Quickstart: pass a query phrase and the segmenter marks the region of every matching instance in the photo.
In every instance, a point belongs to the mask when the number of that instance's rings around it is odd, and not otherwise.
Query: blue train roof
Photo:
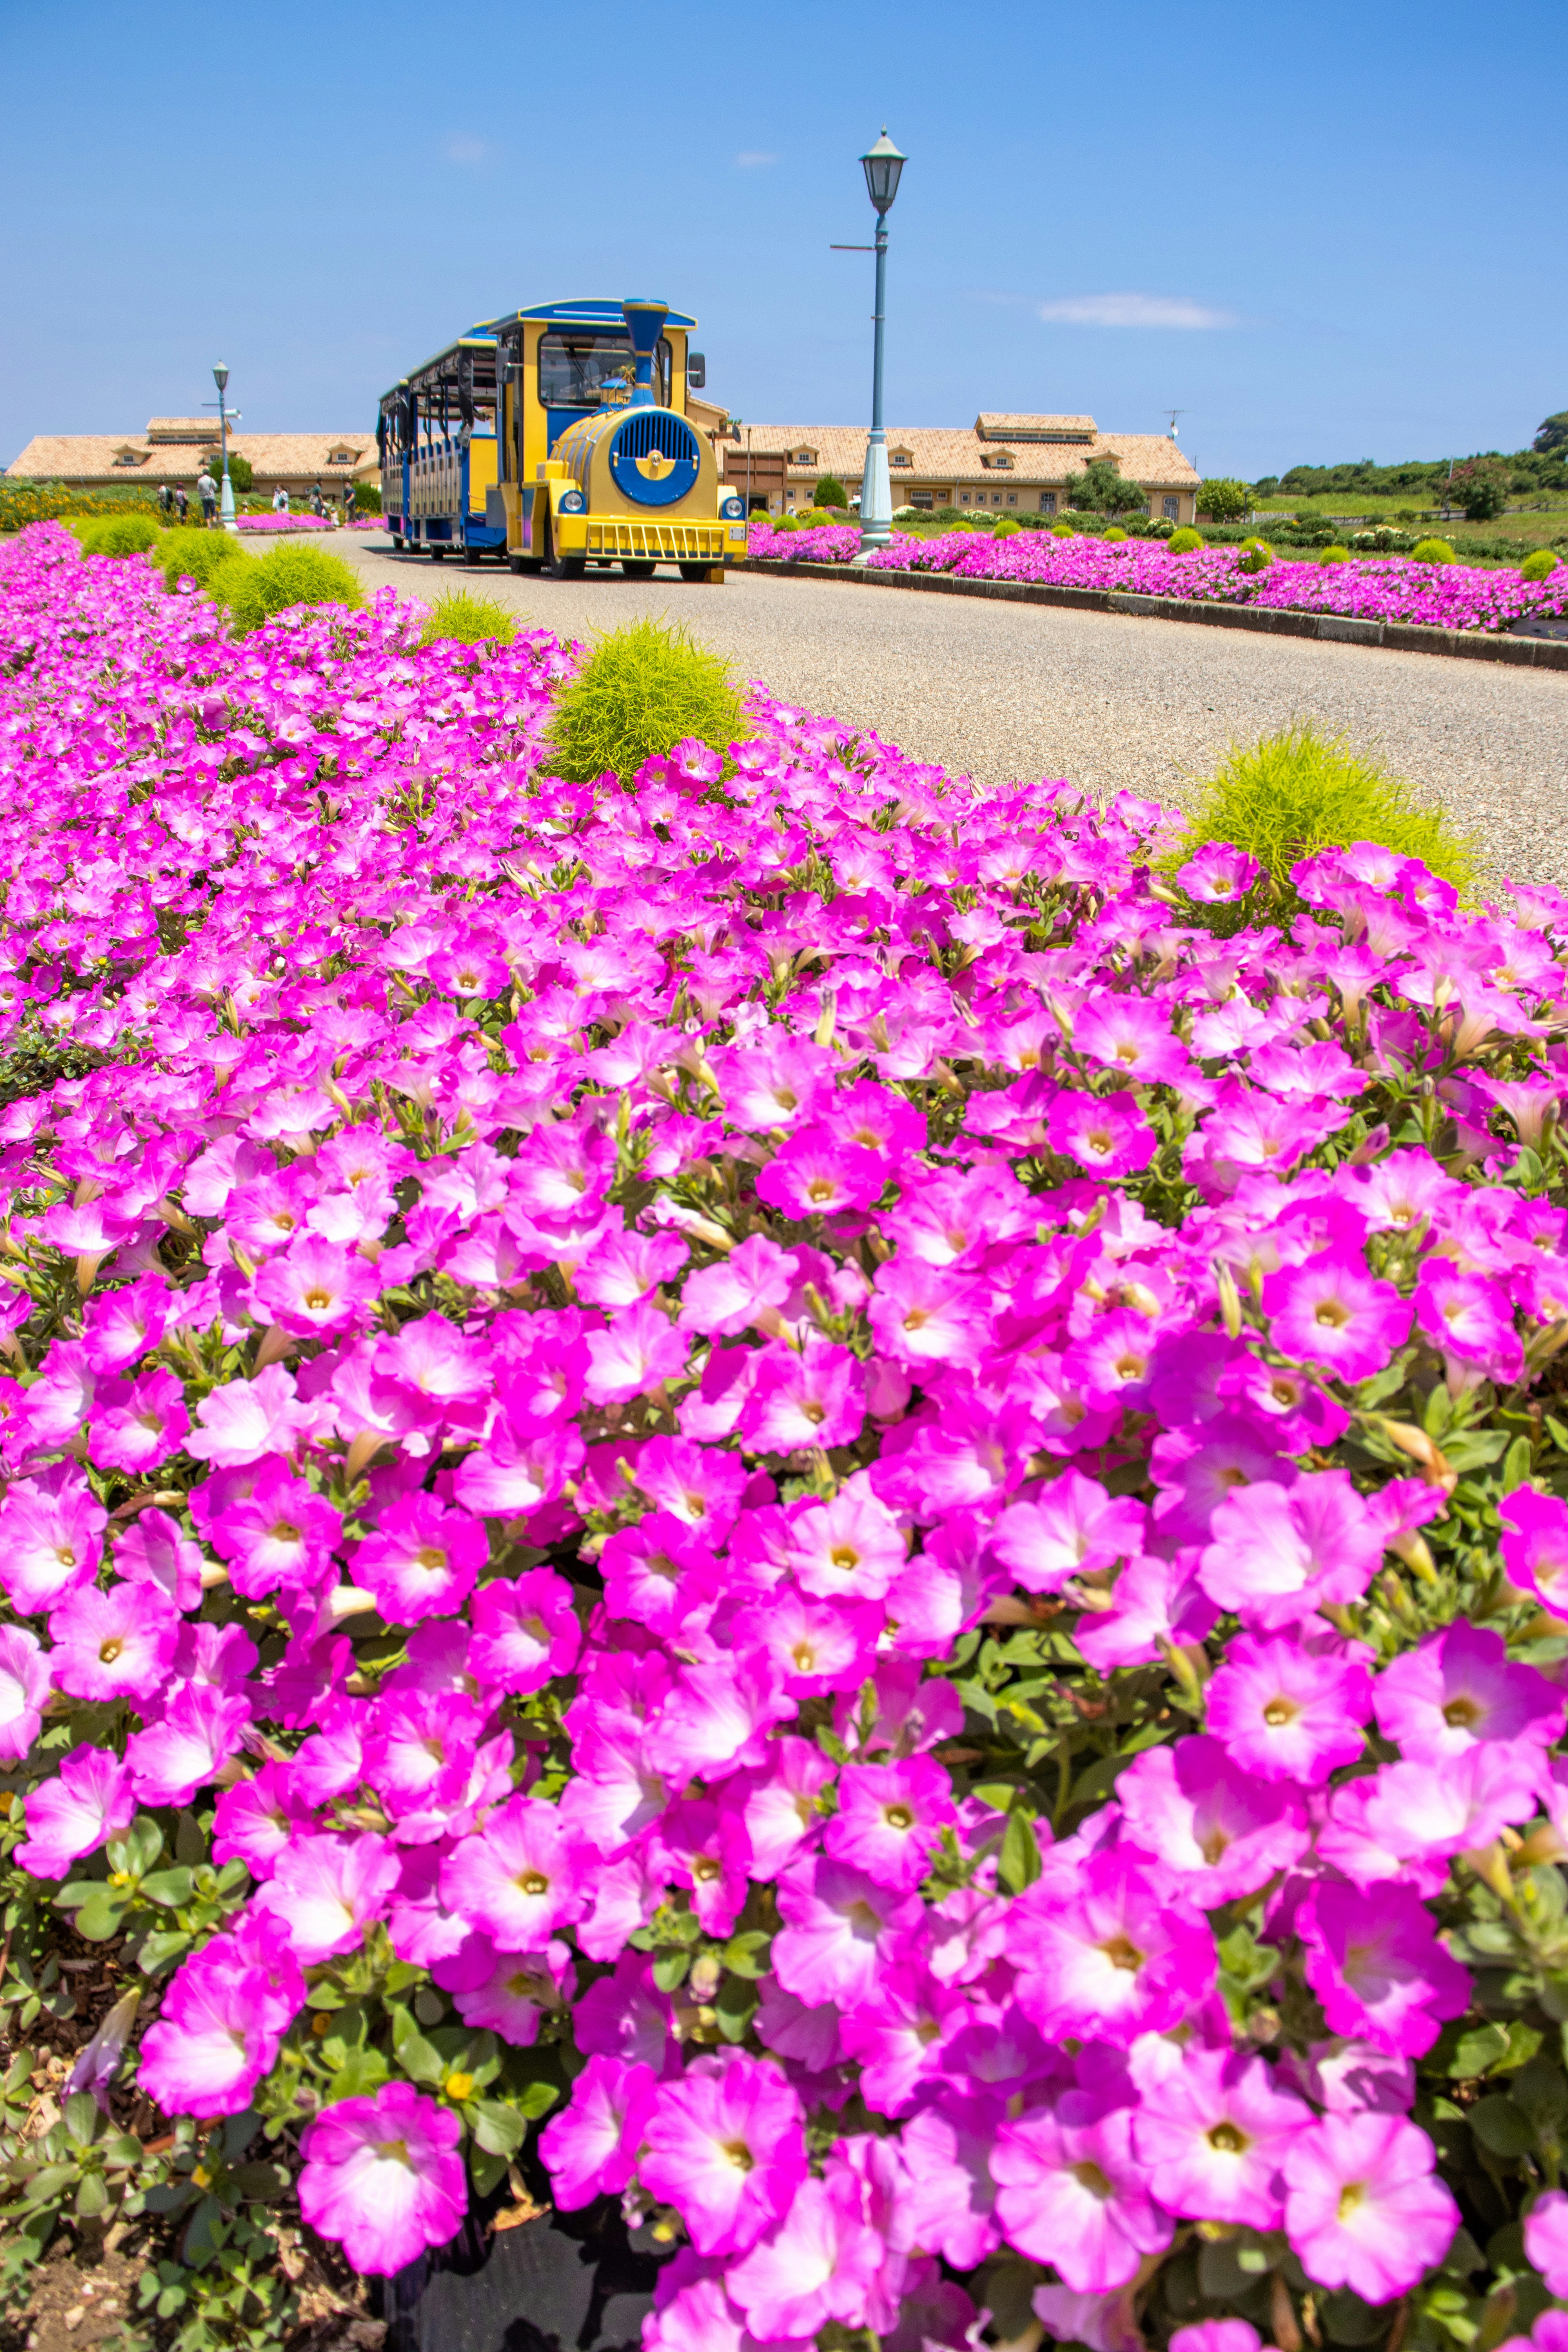
[[[581,299],[552,302],[524,307],[483,323],[473,331],[495,332],[502,326],[520,320],[619,326],[624,324],[622,304],[619,300]],[[695,318],[671,309],[666,323],[679,329],[693,329],[698,323]]]

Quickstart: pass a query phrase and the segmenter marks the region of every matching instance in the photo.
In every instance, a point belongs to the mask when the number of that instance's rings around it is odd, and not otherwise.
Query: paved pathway
[[[990,782],[1066,775],[1103,797],[1121,789],[1182,801],[1233,738],[1245,740],[1308,715],[1373,749],[1477,836],[1490,871],[1568,882],[1568,672],[1521,672],[1479,662],[1230,632],[1182,623],[894,592],[757,574],[733,574],[722,590],[682,584],[672,570],[635,583],[609,572],[568,583],[395,552],[381,536],[350,541],[338,535],[331,547],[351,556],[370,588],[392,580],[402,595],[435,596],[443,587],[476,586],[558,632],[580,636],[647,612],[679,619],[781,697],[878,731],[918,758]]]

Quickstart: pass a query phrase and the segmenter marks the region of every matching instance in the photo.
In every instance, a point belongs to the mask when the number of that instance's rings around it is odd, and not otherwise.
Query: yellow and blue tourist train
[[[580,577],[589,566],[618,565],[626,575],[647,576],[660,560],[678,563],[682,579],[723,583],[726,563],[746,552],[745,503],[721,481],[713,442],[688,415],[689,394],[704,384],[703,357],[689,347],[696,320],[656,300],[543,303],[479,325],[383,395],[378,424],[384,513],[395,545],[476,562],[487,554],[503,557],[513,570]]]

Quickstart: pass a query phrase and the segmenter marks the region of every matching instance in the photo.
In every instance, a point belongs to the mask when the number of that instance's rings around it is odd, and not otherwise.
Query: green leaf
[[[401,2070],[416,2082],[438,2085],[447,2069],[440,2053],[424,2035],[415,2032],[405,2037],[396,2049],[396,2058]]]
[[[237,2197],[248,2202],[271,2202],[283,2196],[289,2187],[289,2175],[282,2166],[264,2161],[252,2161],[234,2168],[227,2176],[227,2184]]]
[[[75,2201],[76,2213],[85,2218],[96,2217],[106,2210],[110,2200],[108,2186],[101,2173],[95,2170],[83,2175]]]
[[[1039,1851],[1031,1821],[1024,1811],[1016,1811],[1009,1815],[1004,1833],[998,1863],[998,1877],[1007,1891],[1016,1894],[1038,1879],[1042,1867]]]
[[[89,1941],[107,1941],[120,1931],[128,1901],[127,1895],[110,1888],[105,1883],[95,1885],[79,1909],[75,1924],[78,1933]]]
[[[515,2103],[525,2116],[531,2120],[542,2118],[558,2100],[560,2094],[558,2086],[543,2078],[537,2078],[527,2084],[517,2096]]]
[[[477,2194],[482,2198],[489,2195],[500,2183],[506,2175],[508,2160],[505,2157],[489,2153],[471,2142],[468,2153],[468,2168]]]
[[[488,2153],[506,2158],[515,2156],[527,2137],[527,2120],[520,2111],[494,2099],[466,2102],[462,2112],[473,2131],[476,2145]]]
[[[387,1969],[384,1979],[385,1990],[389,1994],[395,1995],[420,1982],[426,1972],[416,1964],[395,1959]]]
[[[191,1947],[194,1938],[189,1932],[179,1929],[153,1930],[141,1938],[136,1954],[137,1964],[144,1973],[154,1976],[159,1974]]]
[[[152,1874],[142,1880],[139,1890],[143,1897],[161,1907],[174,1908],[188,1901],[192,1893],[195,1874],[192,1868],[177,1867]]]
[[[1568,2082],[1561,2071],[1544,2060],[1535,2059],[1521,2066],[1514,2076],[1512,2096],[1538,2131],[1561,2126],[1568,2115]]]
[[[91,2145],[103,2120],[102,2112],[89,2092],[72,2093],[64,2103],[62,2112],[67,2129],[71,2138],[79,2145]]]
[[[1554,1448],[1568,1454],[1568,1427],[1549,1413],[1543,1416],[1545,1427],[1552,1439]]]
[[[658,1953],[653,1963],[652,1973],[655,1985],[659,1991],[668,1994],[676,1990],[685,1979],[692,1955],[685,1950],[665,1950]]]
[[[1469,2126],[1484,2147],[1491,2154],[1505,2160],[1516,2160],[1533,2149],[1536,2136],[1527,2116],[1512,2100],[1497,2093],[1484,2098],[1467,2113]]]
[[[1509,2033],[1498,2024],[1489,2023],[1464,2033],[1458,2038],[1452,2053],[1450,2069],[1457,2079],[1463,2081],[1483,2076],[1509,2050]]]
[[[1501,1494],[1506,1496],[1530,1479],[1532,1466],[1532,1446],[1529,1438],[1521,1433],[1514,1439],[1504,1458],[1501,1475]]]
[[[763,1931],[748,1930],[733,1937],[721,1951],[721,1957],[727,1970],[739,1977],[757,1979],[766,1974],[770,1966],[771,1937]]]
[[[111,1867],[124,1867],[137,1879],[153,1869],[163,1849],[163,1833],[160,1825],[151,1815],[143,1813],[136,1817],[123,1840],[117,1842],[123,1853],[123,1862],[114,1863],[115,1846],[110,1846]]]

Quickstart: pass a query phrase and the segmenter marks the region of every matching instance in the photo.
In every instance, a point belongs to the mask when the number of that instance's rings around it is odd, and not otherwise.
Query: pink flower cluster
[[[1516,2020],[1553,1966],[1549,1886],[1568,1841],[1563,1763],[1568,1527],[1551,1427],[1567,1311],[1557,1181],[1568,899],[1521,887],[1506,917],[1366,844],[1299,867],[1300,918],[1225,939],[1182,923],[1149,877],[1165,816],[1126,795],[1100,814],[1052,783],[987,796],[766,698],[728,762],[699,742],[586,788],[548,776],[543,730],[573,656],[541,632],[502,649],[416,646],[417,610],[296,611],[235,643],[215,608],[37,526],[0,554],[0,1015],[7,1060],[0,1423],[0,1743],[27,1780],[20,1864],[46,1882],[93,1874],[137,1814],[190,1810],[252,1891],[168,1981],[139,2051],[140,2086],[173,2116],[264,2109],[300,2137],[301,2210],[363,2271],[390,2271],[458,2227],[481,2112],[469,2076],[400,2066],[418,2038],[389,2026],[371,2089],[321,2089],[306,2000],[394,1980],[561,2092],[538,2144],[563,2208],[616,2196],[676,2240],[647,2341],[663,2352],[806,2346],[830,2323],[909,2347],[972,2342],[994,2256],[1022,2266],[1047,2332],[1116,2352],[1194,2242],[1248,2248],[1256,2293],[1404,2296],[1447,2259],[1461,2216],[1415,2068],[1486,2011],[1475,1967],[1508,1968]],[[1249,2352],[1258,2336],[1219,2294],[1195,2352]],[[1189,878],[1210,901],[1246,890],[1247,861],[1208,851]]]
[[[272,535],[290,533],[330,530],[337,527],[332,519],[306,512],[244,514],[237,518],[237,528],[242,532]]]
[[[1545,583],[1525,582],[1517,571],[1418,563],[1404,557],[1361,558],[1335,565],[1281,557],[1257,573],[1242,570],[1238,549],[1215,547],[1173,556],[1161,542],[1080,536],[1058,539],[1047,530],[1026,530],[997,540],[967,531],[926,540],[900,535],[867,559],[870,569],[947,572],[957,577],[1008,580],[1193,600],[1246,604],[1459,630],[1500,631],[1525,614],[1560,614],[1568,610],[1568,566]],[[858,551],[858,533],[831,528],[792,533],[752,528],[750,554],[776,561],[847,562]]]

